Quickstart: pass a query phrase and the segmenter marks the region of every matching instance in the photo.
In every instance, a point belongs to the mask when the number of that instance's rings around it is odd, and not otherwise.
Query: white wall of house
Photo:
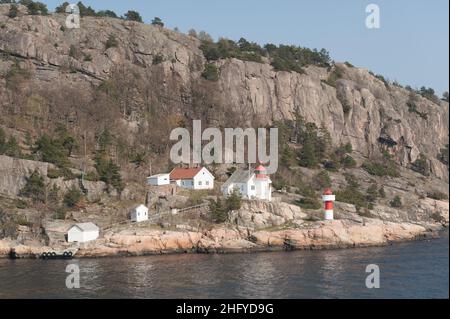
[[[207,169],[203,168],[194,178],[193,181],[194,185],[194,189],[213,189],[214,187],[214,177]]]
[[[242,198],[247,199],[254,199],[267,200],[271,201],[271,183],[270,179],[260,180],[253,175],[246,183],[233,183],[229,185],[226,188],[222,189],[223,195],[225,198],[232,193],[234,189],[238,189],[241,194]]]
[[[176,183],[178,186],[189,189],[194,189],[194,181],[191,179],[188,179],[184,180],[177,180]]]
[[[148,185],[156,186],[169,185],[170,183],[170,175],[168,174],[161,174],[157,175],[148,177],[147,181]]]
[[[131,221],[134,222],[142,222],[148,220],[148,208],[144,205],[140,205],[133,210],[131,214]]]
[[[68,242],[75,242],[82,243],[94,240],[98,238],[99,236],[99,232],[98,230],[94,231],[95,230],[89,231],[84,231],[79,228],[80,227],[74,226],[68,231]]]
[[[239,191],[243,199],[248,197],[248,185],[245,183],[232,183],[222,190],[223,192],[223,196],[226,197],[232,193],[235,189]]]
[[[181,186],[182,180],[175,180],[171,182],[175,183],[177,186],[181,187],[182,185]]]

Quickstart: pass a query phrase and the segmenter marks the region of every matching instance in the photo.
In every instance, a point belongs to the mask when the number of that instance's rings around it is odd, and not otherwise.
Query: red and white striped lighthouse
[[[325,215],[325,220],[332,220],[334,219],[333,210],[333,204],[335,200],[335,196],[332,192],[331,189],[326,189],[323,194],[322,199],[324,203]]]

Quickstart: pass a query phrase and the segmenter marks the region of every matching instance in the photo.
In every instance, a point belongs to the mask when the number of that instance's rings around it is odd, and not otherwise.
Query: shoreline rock
[[[103,237],[95,241],[79,245],[75,258],[123,257],[174,254],[221,254],[300,250],[339,249],[384,246],[400,242],[439,237],[439,231],[446,228],[437,226],[433,228],[409,223],[396,223],[372,219],[365,219],[365,223],[361,224],[350,220],[337,220],[329,222],[316,222],[305,228],[293,228],[271,231],[261,230],[247,233],[241,229],[232,229],[221,226],[205,232],[193,232],[167,231],[146,229],[132,230],[123,230],[115,233],[111,232],[106,233]],[[56,247],[20,245],[11,240],[0,240],[0,258],[8,258],[9,251],[14,248],[19,258],[38,258],[40,254],[46,251],[53,251]]]

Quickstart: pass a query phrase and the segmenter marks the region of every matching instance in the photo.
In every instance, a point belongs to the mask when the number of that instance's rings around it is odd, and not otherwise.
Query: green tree
[[[71,156],[73,151],[78,149],[80,147],[79,146],[76,140],[70,133],[67,129],[65,125],[59,124],[58,123],[56,130],[55,129],[56,139],[56,143],[60,144],[67,152],[67,156]]]
[[[371,203],[375,203],[379,195],[379,192],[378,187],[376,183],[372,183],[368,188],[366,193],[366,197],[367,201]]]
[[[220,199],[216,201],[214,200],[210,200],[210,214],[213,221],[213,222],[217,223],[221,223],[225,222],[228,218],[228,213],[225,208],[223,203]]]
[[[283,150],[281,156],[281,165],[285,167],[290,167],[295,165],[296,163],[296,155],[294,151],[288,146],[285,146]]]
[[[67,2],[62,3],[59,7],[58,5],[55,9],[56,14],[57,13],[66,13],[66,9],[69,5],[69,3]]]
[[[305,167],[312,168],[317,166],[318,162],[316,155],[315,148],[313,143],[309,141],[307,141],[303,146],[299,153],[299,165],[303,167]]]
[[[48,13],[47,5],[41,2],[36,2],[29,0],[20,0],[20,2],[19,3],[27,7],[28,11],[28,14],[33,15],[47,15]]]
[[[118,18],[117,14],[113,11],[109,10],[104,10],[97,12],[97,16],[101,17]]]
[[[97,171],[100,180],[106,183],[109,191],[111,186],[114,187],[120,194],[124,188],[124,184],[122,180],[120,172],[120,168],[115,164],[114,164],[112,160],[108,159],[104,152],[99,152],[95,158],[95,167]]]
[[[368,202],[365,194],[360,191],[360,185],[358,181],[354,175],[348,174],[344,174],[347,184],[346,188],[342,190],[336,191],[336,201],[343,202],[355,205],[357,209],[363,208],[372,209],[372,204]]]
[[[424,97],[435,103],[438,103],[439,100],[435,93],[434,89],[431,88],[421,87],[418,93]]]
[[[192,37],[197,38],[198,36],[198,35],[195,29],[191,29],[188,31],[188,35]]]
[[[46,199],[46,187],[44,179],[41,175],[36,168],[29,176],[25,178],[26,182],[24,187],[21,190],[19,195],[30,198],[35,202],[40,202],[44,203]]]
[[[328,160],[324,161],[323,165],[325,166],[323,167],[329,171],[337,172],[341,167],[341,164],[339,159],[337,155],[334,153],[332,153],[329,158]]]
[[[229,195],[226,199],[226,207],[227,211],[231,211],[240,209],[241,208],[242,198],[241,194],[238,189],[234,189]]]
[[[141,16],[137,11],[129,10],[125,15],[126,20],[130,21],[143,22],[143,20]]]
[[[356,167],[357,164],[353,157],[349,155],[347,155],[341,160],[341,164],[346,168],[352,168]]]
[[[79,7],[80,15],[81,17],[86,16],[96,16],[96,13],[94,9],[89,6],[87,8],[81,1],[77,3],[78,9]]]
[[[164,57],[160,54],[158,54],[154,56],[152,62],[153,65],[157,65],[163,62],[164,62]]]
[[[13,136],[11,136],[6,144],[5,151],[5,155],[12,157],[19,158],[23,157],[22,156],[22,152],[20,147],[15,137]]]
[[[313,177],[313,188],[316,190],[323,190],[327,188],[331,187],[331,179],[327,171],[323,170]]]
[[[293,128],[291,134],[291,140],[295,141],[302,146],[298,154],[300,166],[312,168],[316,167],[319,162],[324,162],[329,156],[330,151],[328,146],[331,145],[331,137],[328,131],[324,128],[319,128],[313,123],[306,123],[304,119],[300,114],[299,107],[296,107],[294,115]],[[333,166],[331,161],[329,167]]]
[[[322,207],[322,203],[317,200],[317,198],[307,197],[306,197],[295,201],[295,204],[304,209],[318,210],[319,209]]]
[[[72,208],[76,206],[80,201],[82,197],[82,194],[78,188],[74,186],[73,186],[65,193],[63,201],[66,206]]]
[[[401,208],[403,206],[402,202],[401,197],[397,195],[398,196],[395,196],[393,200],[390,202],[390,206],[394,208]]]
[[[108,49],[113,47],[117,47],[118,46],[118,42],[115,36],[111,34],[108,38],[105,44],[105,48]]]
[[[151,24],[152,22],[152,25],[163,27],[164,27],[164,24],[161,18],[157,17],[156,17],[152,20]]]
[[[207,63],[209,64],[205,64],[205,66],[204,70],[201,75],[204,78],[207,80],[212,81],[218,81],[219,77],[219,70],[215,64],[213,64]]]
[[[100,152],[106,152],[108,149],[112,144],[114,140],[114,136],[113,136],[108,128],[105,128],[101,133],[98,138],[98,140],[99,148]]]
[[[382,177],[386,176],[395,177],[399,177],[400,175],[396,164],[392,158],[391,155],[386,152],[383,155],[383,159],[371,161],[366,161],[362,166],[369,174]]]
[[[9,18],[14,18],[18,16],[18,6],[14,4],[13,3],[10,7],[8,15]]]
[[[69,163],[67,158],[68,154],[67,149],[62,146],[58,140],[54,140],[48,136],[49,135],[44,134],[36,141],[36,145],[34,149],[34,153],[40,157],[42,161],[52,163],[56,165],[61,168],[67,167]]]
[[[52,206],[56,206],[59,202],[59,196],[60,188],[55,184],[53,184],[51,188],[48,190],[48,194],[47,199],[48,203]]]

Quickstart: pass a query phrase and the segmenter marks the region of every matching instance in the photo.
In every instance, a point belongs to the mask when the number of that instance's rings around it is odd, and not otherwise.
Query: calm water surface
[[[307,251],[243,254],[219,255],[179,255],[126,258],[84,259],[67,261],[17,260],[0,260],[0,298],[449,298],[449,240],[447,231],[441,239],[397,244],[389,247],[323,251]],[[381,272],[381,289],[366,289],[365,284],[365,269],[368,264],[378,264]],[[65,285],[66,275],[66,266],[71,263],[76,263],[80,269],[80,289],[67,289]]]

